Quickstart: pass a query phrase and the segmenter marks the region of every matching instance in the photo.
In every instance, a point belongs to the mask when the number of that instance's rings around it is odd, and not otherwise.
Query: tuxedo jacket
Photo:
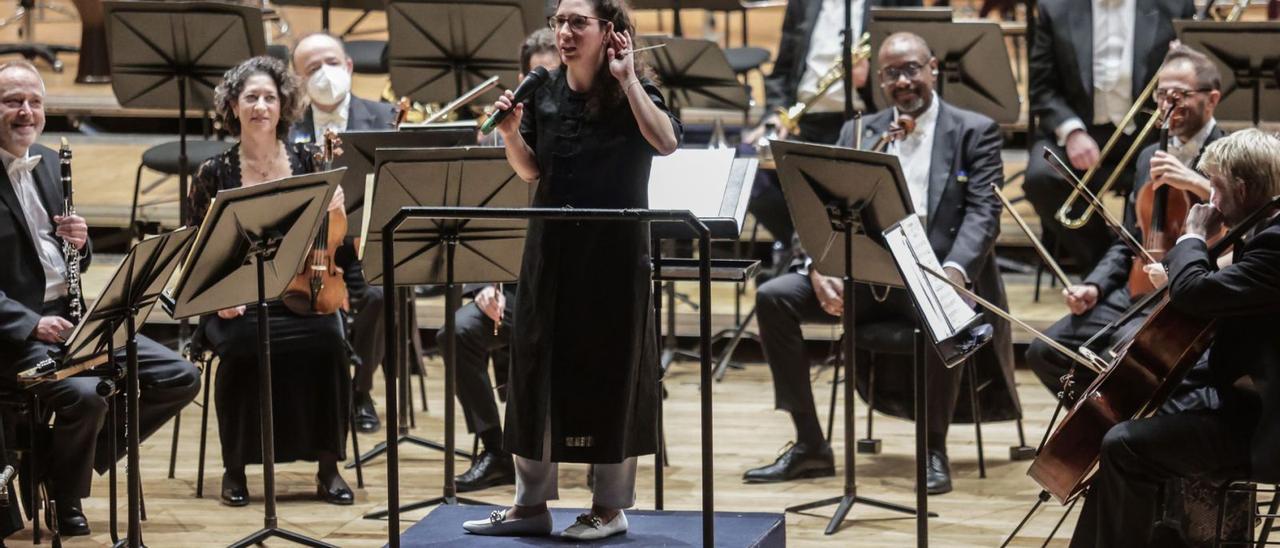
[[[0,348],[9,349],[19,348],[28,341],[41,316],[46,280],[20,201],[7,172],[0,168],[0,246],[7,258],[0,262]],[[30,155],[43,158],[31,172],[44,209],[41,213],[49,216],[52,225],[52,217],[64,214],[64,195],[61,183],[58,152],[35,143],[30,149]],[[87,269],[91,259],[90,244],[82,248],[81,270]]]
[[[1216,320],[1215,336],[1209,350],[1209,367],[1213,384],[1217,387],[1225,410],[1242,411],[1241,428],[1253,427],[1250,480],[1268,483],[1280,482],[1280,339],[1275,328],[1280,322],[1280,220],[1279,216],[1259,223],[1254,235],[1236,246],[1232,264],[1218,271],[1202,240],[1188,239],[1176,245],[1166,256],[1169,273],[1170,303],[1187,314]],[[1239,381],[1246,374],[1250,378],[1257,392],[1239,389]]]
[[[1005,290],[996,264],[995,243],[1000,227],[1001,205],[992,188],[992,184],[1003,186],[1002,138],[998,124],[987,116],[953,106],[939,99],[930,167],[928,207],[925,231],[932,249],[940,262],[954,262],[964,269],[977,295],[1007,310]],[[1002,385],[1003,390],[993,390],[983,398],[983,420],[1003,420],[1020,417],[1020,406],[1014,383],[1014,360],[1010,325],[989,312],[984,319],[996,328],[993,341],[978,353],[979,375]],[[893,110],[885,109],[864,118],[862,144],[869,148],[892,122]],[[836,146],[853,146],[854,122],[847,122],[842,131]]]
[[[1044,135],[1052,137],[1054,129],[1072,117],[1079,117],[1086,126],[1093,126],[1093,24],[1091,0],[1039,0],[1029,64],[1031,112],[1038,117]],[[1170,42],[1176,38],[1172,23],[1172,19],[1190,19],[1195,12],[1192,0],[1136,0],[1135,26],[1133,43],[1132,96],[1137,97],[1162,63]]]
[[[347,130],[391,130],[395,120],[396,114],[395,108],[392,104],[366,100],[351,94]],[[305,109],[303,118],[294,124],[290,132],[290,142],[299,142],[310,143],[314,141],[314,123],[313,110],[309,107]]]
[[[776,58],[770,74],[764,81],[766,97],[766,112],[775,107],[788,107],[797,102],[796,94],[805,69],[813,31],[818,20],[823,0],[788,0],[785,11],[781,35]],[[871,7],[921,7],[923,0],[865,0],[861,16],[863,33],[869,29]],[[861,89],[859,93],[866,96],[867,90]],[[843,17],[842,9],[837,16]],[[870,101],[866,99],[865,104],[870,105]]]
[[[1134,257],[1131,248],[1117,237],[1091,273],[1085,278],[1084,282],[1098,287],[1100,295],[1106,295],[1113,291],[1127,286],[1129,275]],[[1134,187],[1125,206],[1123,223],[1129,233],[1141,242],[1144,238],[1142,231],[1139,227],[1135,207],[1139,193],[1143,187],[1150,179],[1150,162],[1158,148],[1158,143],[1147,147],[1140,152],[1135,167]],[[1201,147],[1201,153],[1209,144],[1226,135],[1219,124],[1214,126]],[[1198,161],[1198,154],[1191,167]]]

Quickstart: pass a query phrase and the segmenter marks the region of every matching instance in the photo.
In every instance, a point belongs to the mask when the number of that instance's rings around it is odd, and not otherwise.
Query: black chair
[[[139,202],[141,194],[150,192],[173,176],[180,174],[180,145],[179,141],[171,141],[150,147],[143,153],[141,162],[136,172],[129,226],[138,238],[144,233],[137,220],[139,207],[174,201],[170,199],[141,204]],[[188,174],[193,174],[201,163],[208,159],[222,153],[234,144],[229,142],[209,140],[189,140],[187,144]],[[144,188],[140,184],[144,168],[159,172],[165,176]]]
[[[33,544],[41,544],[43,535],[40,520],[40,511],[43,506],[48,518],[54,547],[61,546],[61,540],[57,530],[57,522],[54,501],[48,495],[47,479],[42,472],[40,465],[42,461],[41,449],[45,449],[51,432],[38,397],[32,392],[18,388],[0,388],[0,421],[13,427],[0,429],[0,458],[7,456],[11,451],[19,456],[18,477],[22,484],[21,501],[28,519],[33,523]],[[8,487],[11,501],[15,492],[12,483]],[[11,445],[8,438],[8,433],[13,433]]]
[[[1219,493],[1217,518],[1215,522],[1214,547],[1226,545],[1250,545],[1259,546],[1280,544],[1280,541],[1270,541],[1269,536],[1274,527],[1276,518],[1280,516],[1280,485],[1263,486],[1247,481],[1233,481],[1225,485]],[[1228,499],[1231,494],[1248,497],[1249,506],[1253,509],[1250,516],[1248,539],[1226,539],[1223,534]],[[1267,504],[1267,511],[1260,511],[1261,503],[1257,502],[1257,493],[1270,493],[1272,498]]]
[[[24,39],[22,43],[0,45],[0,55],[13,54],[18,54],[30,61],[40,60],[45,62],[57,73],[61,73],[64,67],[63,62],[57,58],[59,53],[78,53],[79,48],[70,46],[35,43],[34,38],[34,14],[37,9],[36,0],[19,0],[16,11],[8,17],[0,21],[0,29],[18,22],[22,24],[18,34]]]
[[[389,74],[388,50],[387,42],[382,40],[353,40],[344,42],[348,56],[352,59],[354,66],[354,72],[358,74]]]

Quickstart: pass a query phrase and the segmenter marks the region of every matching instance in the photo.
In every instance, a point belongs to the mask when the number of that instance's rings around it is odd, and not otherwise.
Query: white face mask
[[[330,65],[326,64],[312,74],[307,83],[307,91],[309,96],[314,103],[326,106],[336,105],[344,99],[350,90],[351,76],[343,65]]]

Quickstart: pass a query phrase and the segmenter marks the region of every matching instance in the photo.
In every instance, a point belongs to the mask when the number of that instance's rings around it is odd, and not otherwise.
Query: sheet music
[[[372,170],[365,176],[365,187],[366,207],[362,207],[362,214],[360,238],[360,244],[357,251],[358,259],[363,260],[365,243],[368,241],[368,234],[370,226],[372,207],[372,199],[374,195],[375,174]]]
[[[901,273],[906,286],[921,311],[924,322],[932,332],[934,341],[942,341],[955,335],[959,329],[968,325],[979,316],[977,312],[965,304],[953,287],[921,270],[921,265],[940,273],[944,270],[933,252],[918,215],[909,215],[884,233],[889,249]]]
[[[668,156],[653,158],[649,182],[649,208],[654,209],[685,209],[702,218],[719,216],[733,164],[734,149],[703,150],[691,149],[681,149]]]

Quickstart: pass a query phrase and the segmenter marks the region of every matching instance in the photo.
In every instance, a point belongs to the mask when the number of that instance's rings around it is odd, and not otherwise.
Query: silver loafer
[[[551,514],[548,510],[536,516],[521,519],[507,518],[508,509],[493,511],[487,519],[464,521],[463,528],[470,533],[479,535],[496,536],[546,536],[551,534],[553,526]]]

